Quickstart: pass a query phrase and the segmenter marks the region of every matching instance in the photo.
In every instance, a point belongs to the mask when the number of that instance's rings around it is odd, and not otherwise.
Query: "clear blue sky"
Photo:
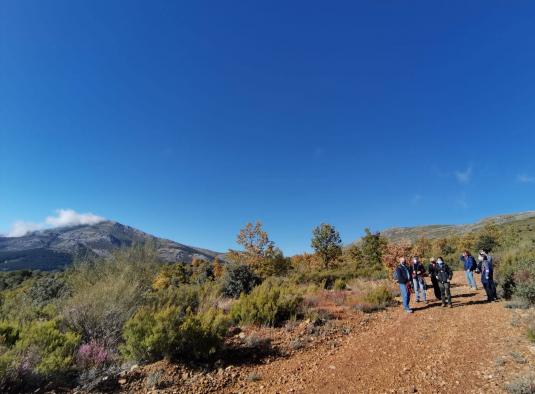
[[[298,1],[231,2],[113,1],[5,1],[0,4],[0,231],[6,232],[15,220],[39,222],[59,208],[90,212],[184,243],[223,251],[234,246],[236,233],[246,222],[261,219],[272,238],[288,254],[308,250],[312,227],[324,221],[336,225],[346,243],[359,237],[366,226],[379,230],[386,227],[434,223],[463,223],[493,214],[535,209],[535,22],[535,2],[475,1],[367,1],[330,2]]]

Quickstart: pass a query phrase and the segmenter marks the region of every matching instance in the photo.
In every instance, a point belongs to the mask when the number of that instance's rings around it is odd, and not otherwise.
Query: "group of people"
[[[394,273],[394,277],[399,285],[404,310],[409,313],[413,312],[409,305],[410,301],[410,295],[414,292],[416,302],[422,302],[427,305],[427,299],[426,292],[427,288],[425,277],[429,275],[436,299],[441,301],[443,307],[447,306],[452,307],[451,292],[451,280],[453,276],[453,272],[442,257],[436,258],[431,258],[427,269],[417,256],[413,256],[409,265],[405,257],[399,258],[399,264]],[[481,274],[481,281],[487,295],[487,301],[490,302],[497,300],[496,288],[493,278],[493,257],[485,250],[479,250],[478,262],[468,251],[464,251],[460,258],[463,264],[468,285],[469,288],[477,289],[474,273]]]

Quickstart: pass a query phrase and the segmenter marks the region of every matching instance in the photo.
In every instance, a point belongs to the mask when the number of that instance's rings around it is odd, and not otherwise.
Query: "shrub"
[[[188,283],[189,277],[184,264],[182,263],[176,263],[174,264],[168,264],[163,266],[156,275],[152,284],[152,289],[159,290],[166,289],[170,287],[177,287],[183,284]]]
[[[32,304],[37,307],[43,307],[48,303],[64,296],[68,293],[67,287],[64,281],[56,276],[45,276],[35,281],[28,291],[27,296]]]
[[[92,340],[88,343],[82,344],[79,348],[76,357],[76,363],[79,368],[83,370],[94,368],[102,368],[112,363],[113,359],[112,353],[108,350],[101,344],[94,340]]]
[[[63,314],[69,327],[81,335],[84,342],[90,342],[93,338],[111,349],[116,347],[121,338],[123,325],[144,302],[149,291],[156,270],[157,258],[155,250],[149,246],[136,246],[129,249],[122,249],[112,255],[109,259],[99,260],[95,262],[83,262],[75,264],[66,274],[66,278],[72,290],[72,296],[63,303]]]
[[[496,269],[496,277],[500,291],[502,298],[510,299],[515,294],[526,299],[535,300],[535,292],[533,289],[533,283],[535,283],[535,252],[531,248],[526,250],[512,250],[502,255],[499,263]]]
[[[393,295],[386,285],[380,285],[370,290],[364,297],[364,301],[365,301],[371,304],[386,306],[390,305],[393,301]]]
[[[242,293],[247,294],[256,286],[259,284],[260,280],[249,266],[241,264],[232,264],[228,266],[222,281],[222,294],[229,297],[238,298]]]
[[[59,374],[65,372],[72,367],[74,359],[74,353],[80,341],[80,337],[75,333],[68,331],[64,332],[60,330],[58,319],[57,320],[34,322],[20,332],[20,338],[16,343],[14,348],[18,354],[21,354],[28,364],[28,368],[33,370],[38,373],[44,375]]]
[[[6,385],[10,382],[16,380],[16,371],[14,367],[15,359],[13,352],[7,352],[0,355],[0,390],[3,390]]]
[[[126,358],[142,361],[154,361],[165,357],[172,359],[185,357],[206,358],[215,352],[222,343],[222,338],[227,328],[227,320],[222,314],[212,310],[199,314],[188,313],[184,314],[180,307],[169,306],[160,310],[154,310],[147,308],[140,309],[126,324],[124,330],[125,345],[120,349]]]
[[[214,272],[212,264],[208,261],[201,259],[194,259],[190,265],[191,269],[191,274],[190,283],[193,283],[201,285],[207,282],[214,280],[215,276],[214,277]]]
[[[146,304],[156,310],[158,309],[162,309],[167,306],[172,306],[177,307],[181,314],[185,314],[187,310],[195,312],[198,310],[199,306],[201,288],[196,285],[183,285],[177,288],[169,288],[152,293],[147,298]]]
[[[19,338],[20,330],[18,325],[3,321],[5,322],[0,322],[0,346],[13,347]]]
[[[364,294],[358,296],[349,303],[352,304],[354,309],[361,311],[365,313],[370,313],[386,309],[388,306],[392,305],[394,298],[394,293],[390,290],[386,284],[382,284],[377,286],[369,288],[365,290]]]
[[[299,307],[302,301],[302,296],[290,288],[275,280],[271,279],[266,281],[262,284],[254,289],[249,295],[242,294],[238,302],[234,304],[230,312],[231,316],[235,322],[245,324],[260,324],[274,326],[292,317],[297,315]]]
[[[515,287],[514,294],[530,303],[531,305],[535,305],[535,260],[530,264],[526,264],[521,268],[517,270],[514,274]]]
[[[335,280],[333,287],[333,289],[338,291],[345,290],[347,286],[346,282],[342,279],[339,278]]]
[[[509,383],[505,385],[505,390],[510,394],[535,394],[535,377],[532,373],[528,375],[519,376]]]

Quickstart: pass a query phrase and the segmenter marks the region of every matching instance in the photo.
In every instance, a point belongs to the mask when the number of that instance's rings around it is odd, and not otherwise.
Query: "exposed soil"
[[[308,321],[278,329],[265,329],[237,334],[235,339],[257,343],[258,338],[271,337],[272,343],[271,350],[252,352],[257,355],[251,361],[251,353],[229,365],[189,372],[182,367],[161,363],[141,368],[126,376],[122,383],[122,391],[175,393],[182,392],[271,393],[496,393],[504,391],[503,387],[512,377],[530,370],[535,364],[535,347],[526,339],[524,328],[510,323],[526,312],[507,310],[502,302],[486,303],[483,290],[471,291],[464,284],[464,272],[455,272],[452,286],[453,308],[442,308],[432,294],[432,290],[428,290],[429,305],[413,304],[415,313],[409,315],[397,307],[369,315],[351,311],[337,311],[338,319],[316,328]],[[149,379],[156,379],[159,383],[151,387]]]

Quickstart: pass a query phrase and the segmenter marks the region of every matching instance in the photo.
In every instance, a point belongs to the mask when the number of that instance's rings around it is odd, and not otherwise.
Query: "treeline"
[[[162,359],[211,361],[220,356],[231,327],[250,324],[276,326],[290,319],[309,319],[316,322],[318,312],[311,301],[332,289],[342,293],[353,278],[362,278],[359,293],[351,293],[351,303],[355,310],[372,312],[390,305],[394,295],[389,285],[390,271],[398,256],[418,255],[423,258],[441,255],[455,264],[461,250],[493,249],[498,263],[500,287],[505,297],[520,297],[528,303],[535,303],[535,256],[532,239],[513,227],[500,228],[491,223],[478,232],[443,239],[390,242],[380,234],[367,229],[361,240],[344,248],[340,235],[333,225],[322,224],[313,230],[311,240],[312,253],[286,257],[270,238],[260,222],[246,224],[237,237],[238,250],[229,251],[224,261],[216,259],[212,261],[196,260],[189,264],[160,264],[154,245],[147,244],[117,251],[109,258],[77,262],[63,272],[49,273],[22,271],[0,274],[0,391],[27,389],[47,381],[72,382],[86,388],[94,387],[100,377],[118,374],[125,362],[140,363]]]

